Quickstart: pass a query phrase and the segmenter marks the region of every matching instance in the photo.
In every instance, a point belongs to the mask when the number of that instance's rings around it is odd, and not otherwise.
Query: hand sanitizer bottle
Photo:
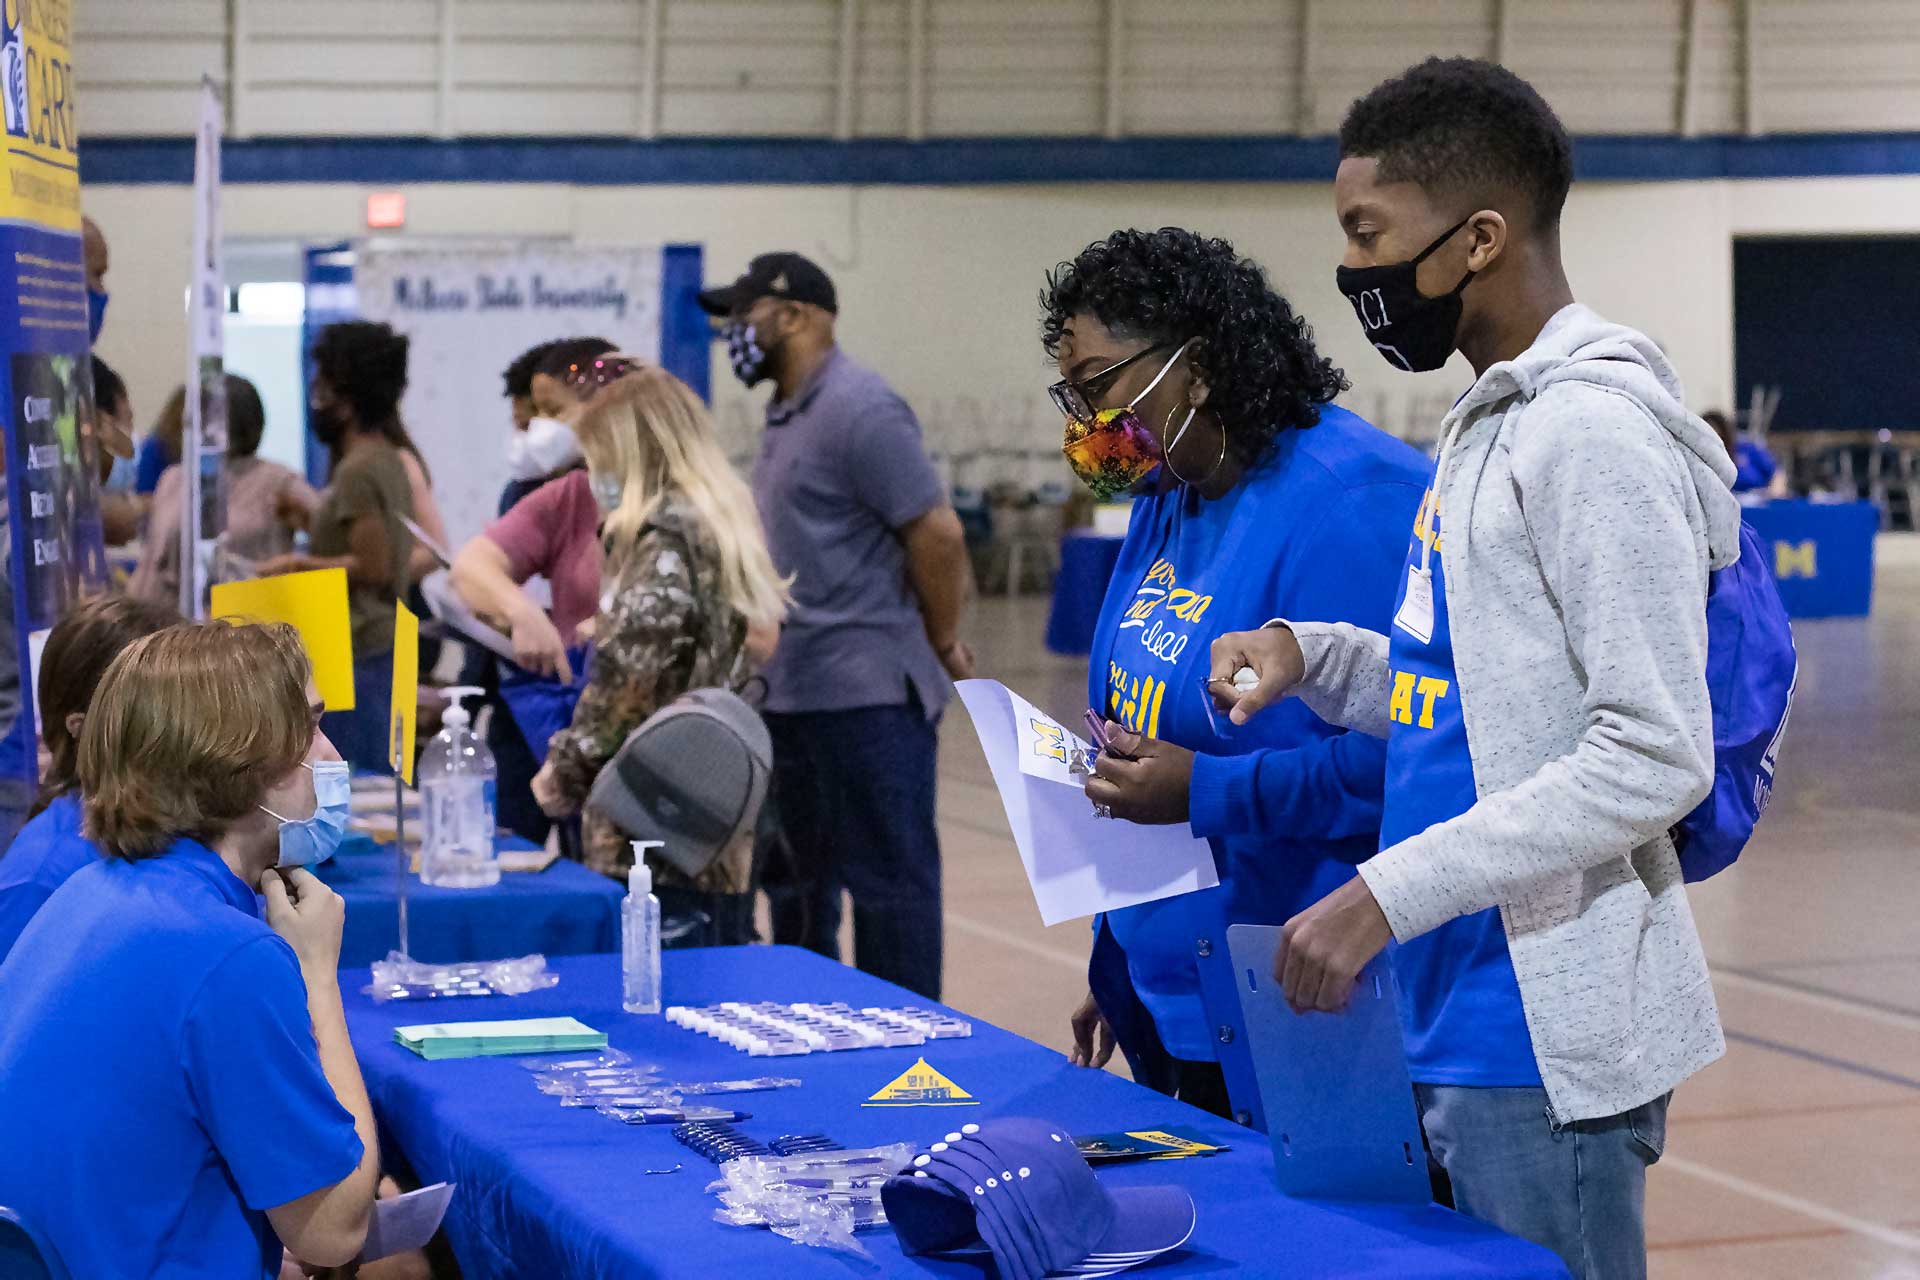
[[[501,872],[495,844],[496,763],[488,746],[470,727],[470,716],[460,700],[484,694],[479,688],[455,687],[446,690],[452,701],[443,713],[443,728],[424,749],[417,772],[425,826],[421,854],[421,882],[442,887],[471,888],[497,885]]]
[[[632,841],[634,861],[628,877],[629,891],[621,905],[623,1008],[631,1014],[659,1014],[662,1010],[661,953],[660,937],[661,909],[659,900],[652,892],[652,873],[645,859],[647,849],[662,847],[663,841]]]

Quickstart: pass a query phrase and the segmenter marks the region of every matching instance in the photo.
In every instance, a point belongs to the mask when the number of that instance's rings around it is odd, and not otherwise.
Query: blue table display
[[[1032,1115],[1086,1134],[1186,1125],[1233,1149],[1214,1157],[1102,1167],[1098,1176],[1110,1186],[1176,1184],[1189,1191],[1199,1213],[1192,1239],[1151,1267],[1154,1278],[1240,1273],[1297,1277],[1565,1277],[1564,1267],[1546,1251],[1439,1207],[1307,1203],[1278,1193],[1266,1139],[1105,1072],[1070,1067],[1059,1054],[975,1019],[970,1039],[760,1059],[656,1018],[621,1013],[617,955],[558,959],[559,986],[519,997],[374,1004],[360,992],[365,974],[342,974],[350,1032],[385,1138],[388,1164],[404,1163],[425,1183],[451,1179],[459,1185],[443,1226],[466,1280],[537,1276],[545,1280],[871,1274],[841,1254],[714,1221],[713,1166],[675,1141],[669,1125],[629,1126],[541,1093],[526,1068],[506,1058],[427,1061],[393,1042],[393,1028],[414,1023],[572,1015],[607,1034],[611,1045],[661,1069],[665,1080],[717,1080],[769,1074],[800,1078],[802,1087],[729,1097],[725,1102],[752,1114],[738,1126],[761,1141],[792,1133],[823,1133],[851,1148],[903,1141],[925,1146],[983,1115]],[[799,949],[759,946],[666,954],[666,1003],[699,1006],[726,1001],[845,1002],[856,1008],[926,1005],[906,991]],[[978,1101],[978,1106],[862,1106],[921,1057]],[[982,1278],[977,1262],[904,1258],[891,1230],[862,1233],[883,1274]]]
[[[422,885],[417,875],[408,875],[409,948],[414,959],[432,963],[502,959],[533,953],[550,956],[612,951],[619,946],[618,915],[623,886],[564,858],[539,872],[503,872],[497,886],[456,889]],[[344,842],[336,856],[316,873],[344,898],[347,907],[340,960],[344,967],[368,966],[398,946],[395,863],[393,848],[357,834]],[[533,848],[516,837],[500,836],[501,848]]]
[[[1745,509],[1742,515],[1768,545],[1779,593],[1791,618],[1867,616],[1871,604],[1875,539],[1881,521],[1878,508],[1869,502],[1819,503],[1802,500],[1779,500]]]
[[[1071,656],[1088,654],[1104,596],[1124,539],[1088,533],[1069,533],[1061,539],[1060,568],[1055,580],[1045,640],[1048,651]]]

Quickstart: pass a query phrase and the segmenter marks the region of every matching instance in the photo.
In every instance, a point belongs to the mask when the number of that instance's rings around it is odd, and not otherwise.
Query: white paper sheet
[[[423,596],[435,618],[455,631],[461,638],[473,641],[511,663],[515,660],[511,639],[484,621],[468,607],[452,586],[450,574],[447,570],[438,570],[427,575],[420,583]]]
[[[1046,925],[1212,887],[1219,883],[1210,848],[1183,826],[1146,826],[1095,817],[1078,776],[1070,771],[1074,752],[1088,749],[1085,741],[996,681],[976,679],[959,682],[957,687],[983,746],[1042,918]]]
[[[359,1259],[363,1263],[424,1247],[436,1232],[444,1216],[456,1184],[443,1182],[398,1196],[376,1201],[369,1222],[365,1245]]]

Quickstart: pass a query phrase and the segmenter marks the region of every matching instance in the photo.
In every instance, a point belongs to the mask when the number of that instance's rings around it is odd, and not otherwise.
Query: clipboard
[[[1296,1014],[1290,1009],[1273,974],[1282,931],[1279,926],[1235,924],[1226,932],[1280,1191],[1294,1198],[1428,1204],[1432,1197],[1422,1134],[1405,1056],[1394,986],[1386,955],[1379,956],[1362,971],[1349,1007],[1342,1014]]]
[[[415,521],[404,515],[398,517],[411,536],[431,553],[443,568],[451,568],[453,560],[452,553]]]

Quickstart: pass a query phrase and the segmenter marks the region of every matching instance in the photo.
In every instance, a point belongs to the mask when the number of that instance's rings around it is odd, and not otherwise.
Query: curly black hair
[[[365,428],[384,432],[398,421],[398,405],[407,385],[408,338],[383,323],[364,321],[341,321],[324,326],[311,349],[316,370],[351,407],[358,422]]]
[[[1490,62],[1466,58],[1430,58],[1368,92],[1350,107],[1339,132],[1340,157],[1376,158],[1382,181],[1411,181],[1430,193],[1464,194],[1477,198],[1490,188],[1505,187],[1522,193],[1530,202],[1537,229],[1557,226],[1573,179],[1572,143],[1561,121],[1536,90],[1513,72]]]
[[[504,386],[503,395],[509,398],[528,397],[531,393],[531,380],[546,356],[558,345],[558,341],[547,341],[530,348],[513,360],[502,373]]]
[[[1187,356],[1211,389],[1207,406],[1225,430],[1229,447],[1246,467],[1256,465],[1270,453],[1281,430],[1313,426],[1321,409],[1349,386],[1343,372],[1316,351],[1310,326],[1271,285],[1261,266],[1238,255],[1230,242],[1169,226],[1156,231],[1118,230],[1049,273],[1041,297],[1043,346],[1056,357],[1065,331],[1076,314],[1090,313],[1114,335],[1172,345],[1194,339]]]

